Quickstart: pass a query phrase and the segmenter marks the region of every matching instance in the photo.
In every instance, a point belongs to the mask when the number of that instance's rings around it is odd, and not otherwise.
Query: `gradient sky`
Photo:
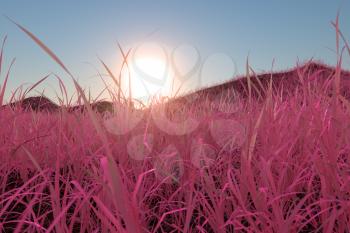
[[[93,96],[103,89],[103,84],[95,77],[96,71],[93,66],[103,73],[103,69],[97,58],[101,57],[116,73],[122,59],[117,46],[117,40],[126,49],[147,40],[164,45],[169,51],[184,43],[197,48],[204,59],[218,53],[230,56],[235,63],[239,74],[244,73],[248,53],[251,66],[258,72],[270,70],[273,59],[275,59],[275,70],[290,68],[296,64],[297,60],[304,61],[312,57],[333,65],[337,59],[331,49],[335,49],[335,34],[330,22],[334,20],[340,8],[340,26],[346,38],[350,41],[350,1],[346,0],[306,0],[226,1],[195,1],[169,0],[135,1],[102,0],[98,1],[79,0],[44,1],[0,0],[0,14],[8,16],[34,33],[59,56],[83,86],[91,89]],[[61,76],[69,91],[73,90],[71,80],[38,46],[5,17],[0,16],[0,38],[9,35],[5,51],[5,66],[14,56],[17,60],[11,74],[7,95],[15,88],[24,83],[33,83],[52,71]],[[40,87],[45,88],[48,96],[59,90],[57,80],[51,77]],[[212,75],[201,83],[205,86],[224,81],[230,77]],[[350,67],[349,59],[347,58],[344,65]]]

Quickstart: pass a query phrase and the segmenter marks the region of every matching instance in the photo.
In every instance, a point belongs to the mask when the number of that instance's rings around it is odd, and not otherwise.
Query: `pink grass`
[[[350,113],[348,73],[341,71],[342,54],[339,48],[339,38],[345,40],[339,29],[338,18],[334,24],[336,29],[338,57],[337,66],[332,70],[310,70],[307,64],[296,68],[289,76],[290,82],[258,79],[247,61],[247,83],[239,91],[225,88],[196,92],[195,105],[184,103],[178,99],[167,102],[154,102],[150,108],[134,109],[119,90],[114,97],[115,113],[99,113],[93,109],[84,93],[62,61],[47,47],[29,31],[16,24],[70,75],[87,110],[82,112],[69,112],[64,110],[71,105],[63,82],[58,78],[62,96],[60,100],[62,110],[54,112],[24,110],[19,107],[1,107],[0,115],[0,231],[6,232],[235,232],[350,232]],[[109,74],[119,89],[120,81],[114,76],[105,63],[101,61],[103,67]],[[2,103],[9,74],[5,74],[0,97]],[[21,98],[47,78],[45,77],[24,92]],[[127,65],[127,54],[123,53],[123,65]],[[0,72],[2,68],[3,48],[0,57]],[[112,96],[114,91],[106,87]]]

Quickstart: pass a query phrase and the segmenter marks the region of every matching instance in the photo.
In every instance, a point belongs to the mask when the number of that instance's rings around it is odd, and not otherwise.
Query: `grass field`
[[[71,76],[84,110],[74,109],[61,84],[62,95],[60,105],[52,111],[44,108],[22,108],[21,104],[29,90],[22,90],[20,95],[11,101],[19,104],[3,106],[0,111],[0,227],[1,232],[229,232],[350,232],[350,94],[349,73],[341,68],[342,54],[338,45],[342,35],[336,22],[338,60],[335,68],[309,62],[287,72],[264,74],[259,78],[247,63],[247,76],[237,81],[206,89],[167,102],[159,100],[146,107],[134,108],[129,99],[120,99],[120,93],[112,93],[113,99],[112,108],[108,107],[109,111],[100,111],[92,107],[74,78],[55,54],[29,32],[21,28]],[[1,87],[0,104],[5,104],[3,99],[8,77],[4,71],[5,80]],[[350,52],[345,40],[344,54]]]

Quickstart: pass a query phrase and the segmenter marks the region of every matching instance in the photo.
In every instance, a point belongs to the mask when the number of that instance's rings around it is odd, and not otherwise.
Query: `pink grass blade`
[[[41,79],[37,82],[31,86],[29,90],[25,91],[23,95],[24,97],[31,91],[39,85],[48,78],[51,74],[46,75],[44,78]]]
[[[3,40],[0,52],[0,78],[1,76],[2,71],[3,59],[4,47],[6,43],[7,37],[7,35],[6,35]]]
[[[8,16],[7,18],[13,23],[26,34],[50,56],[56,63],[60,65],[62,69],[72,77],[74,76],[70,73],[70,72],[57,56],[40,40],[32,33],[22,26],[10,18]]]
[[[14,58],[11,62],[10,66],[6,75],[5,78],[4,82],[1,88],[0,97],[0,105],[1,107],[4,103],[2,102],[4,102],[5,92],[7,84],[10,74],[11,69],[14,63],[15,63],[15,59]]]

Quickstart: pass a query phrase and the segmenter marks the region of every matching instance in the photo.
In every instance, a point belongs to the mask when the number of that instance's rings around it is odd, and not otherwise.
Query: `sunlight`
[[[172,73],[170,69],[166,58],[162,53],[161,49],[152,44],[148,44],[138,49],[136,54],[130,58],[128,62],[129,68],[124,67],[122,71],[122,86],[124,91],[128,96],[129,90],[129,78],[130,76],[132,97],[137,99],[146,100],[150,97],[155,95],[166,96],[170,94],[170,86],[172,78]]]
[[[158,58],[147,57],[143,57],[136,60],[136,64],[142,71],[151,76],[156,78],[160,78],[165,75],[164,74],[166,67],[166,62]]]

